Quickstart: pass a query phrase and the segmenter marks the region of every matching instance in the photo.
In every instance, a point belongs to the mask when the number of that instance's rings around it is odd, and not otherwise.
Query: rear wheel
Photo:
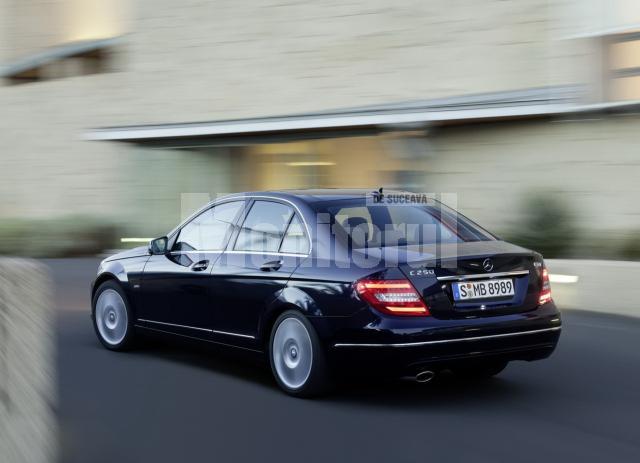
[[[290,395],[301,397],[309,397],[319,395],[327,391],[330,384],[329,375],[323,348],[313,327],[307,319],[297,311],[289,310],[279,316],[272,329],[269,345],[269,352],[271,368],[275,378],[281,388]]]
[[[96,291],[92,303],[93,307],[92,314],[93,322],[95,331],[100,341],[107,349],[114,350],[125,350],[132,347],[134,339],[133,317],[125,294],[119,284],[114,281],[107,281],[100,285]]]
[[[497,375],[503,371],[509,362],[503,361],[486,361],[463,365],[456,367],[450,369],[455,375],[463,378],[476,379],[489,378]]]

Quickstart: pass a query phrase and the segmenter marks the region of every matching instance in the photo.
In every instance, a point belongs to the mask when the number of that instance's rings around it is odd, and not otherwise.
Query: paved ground
[[[338,462],[342,461],[395,462],[413,461],[536,462],[546,461],[615,462],[640,462],[640,320],[570,311],[564,314],[565,327],[559,348],[551,359],[542,362],[513,364],[498,378],[466,385],[446,377],[428,386],[405,382],[348,384],[328,398],[313,401],[288,398],[277,389],[267,370],[240,359],[192,346],[153,344],[139,351],[123,354],[103,350],[93,333],[88,315],[87,286],[97,266],[97,260],[68,261],[47,261],[57,271],[60,394],[59,415],[62,424],[63,462],[175,462],[179,461],[252,462]]]

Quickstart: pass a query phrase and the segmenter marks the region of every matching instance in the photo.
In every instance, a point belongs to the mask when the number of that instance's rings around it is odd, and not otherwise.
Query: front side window
[[[231,232],[232,226],[243,205],[243,201],[225,202],[203,212],[182,228],[173,249],[177,251],[191,251],[195,250],[202,251],[220,250],[224,249],[227,240]]]
[[[256,201],[251,208],[242,226],[234,248],[235,250],[265,252],[278,252],[282,239],[293,214],[292,208],[281,203],[266,201]]]

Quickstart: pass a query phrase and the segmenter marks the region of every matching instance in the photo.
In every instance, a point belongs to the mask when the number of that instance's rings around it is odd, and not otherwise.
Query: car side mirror
[[[163,255],[167,254],[168,238],[165,236],[150,241],[149,246],[149,254],[154,255]]]

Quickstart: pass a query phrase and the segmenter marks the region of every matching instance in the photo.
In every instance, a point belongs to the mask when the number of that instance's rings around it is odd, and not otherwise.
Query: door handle
[[[198,262],[197,262],[192,265],[191,268],[192,271],[202,271],[207,269],[209,262],[208,260],[203,260]]]
[[[265,271],[276,271],[280,269],[284,261],[280,260],[275,260],[277,261],[270,261],[266,262],[261,265],[260,270]]]

